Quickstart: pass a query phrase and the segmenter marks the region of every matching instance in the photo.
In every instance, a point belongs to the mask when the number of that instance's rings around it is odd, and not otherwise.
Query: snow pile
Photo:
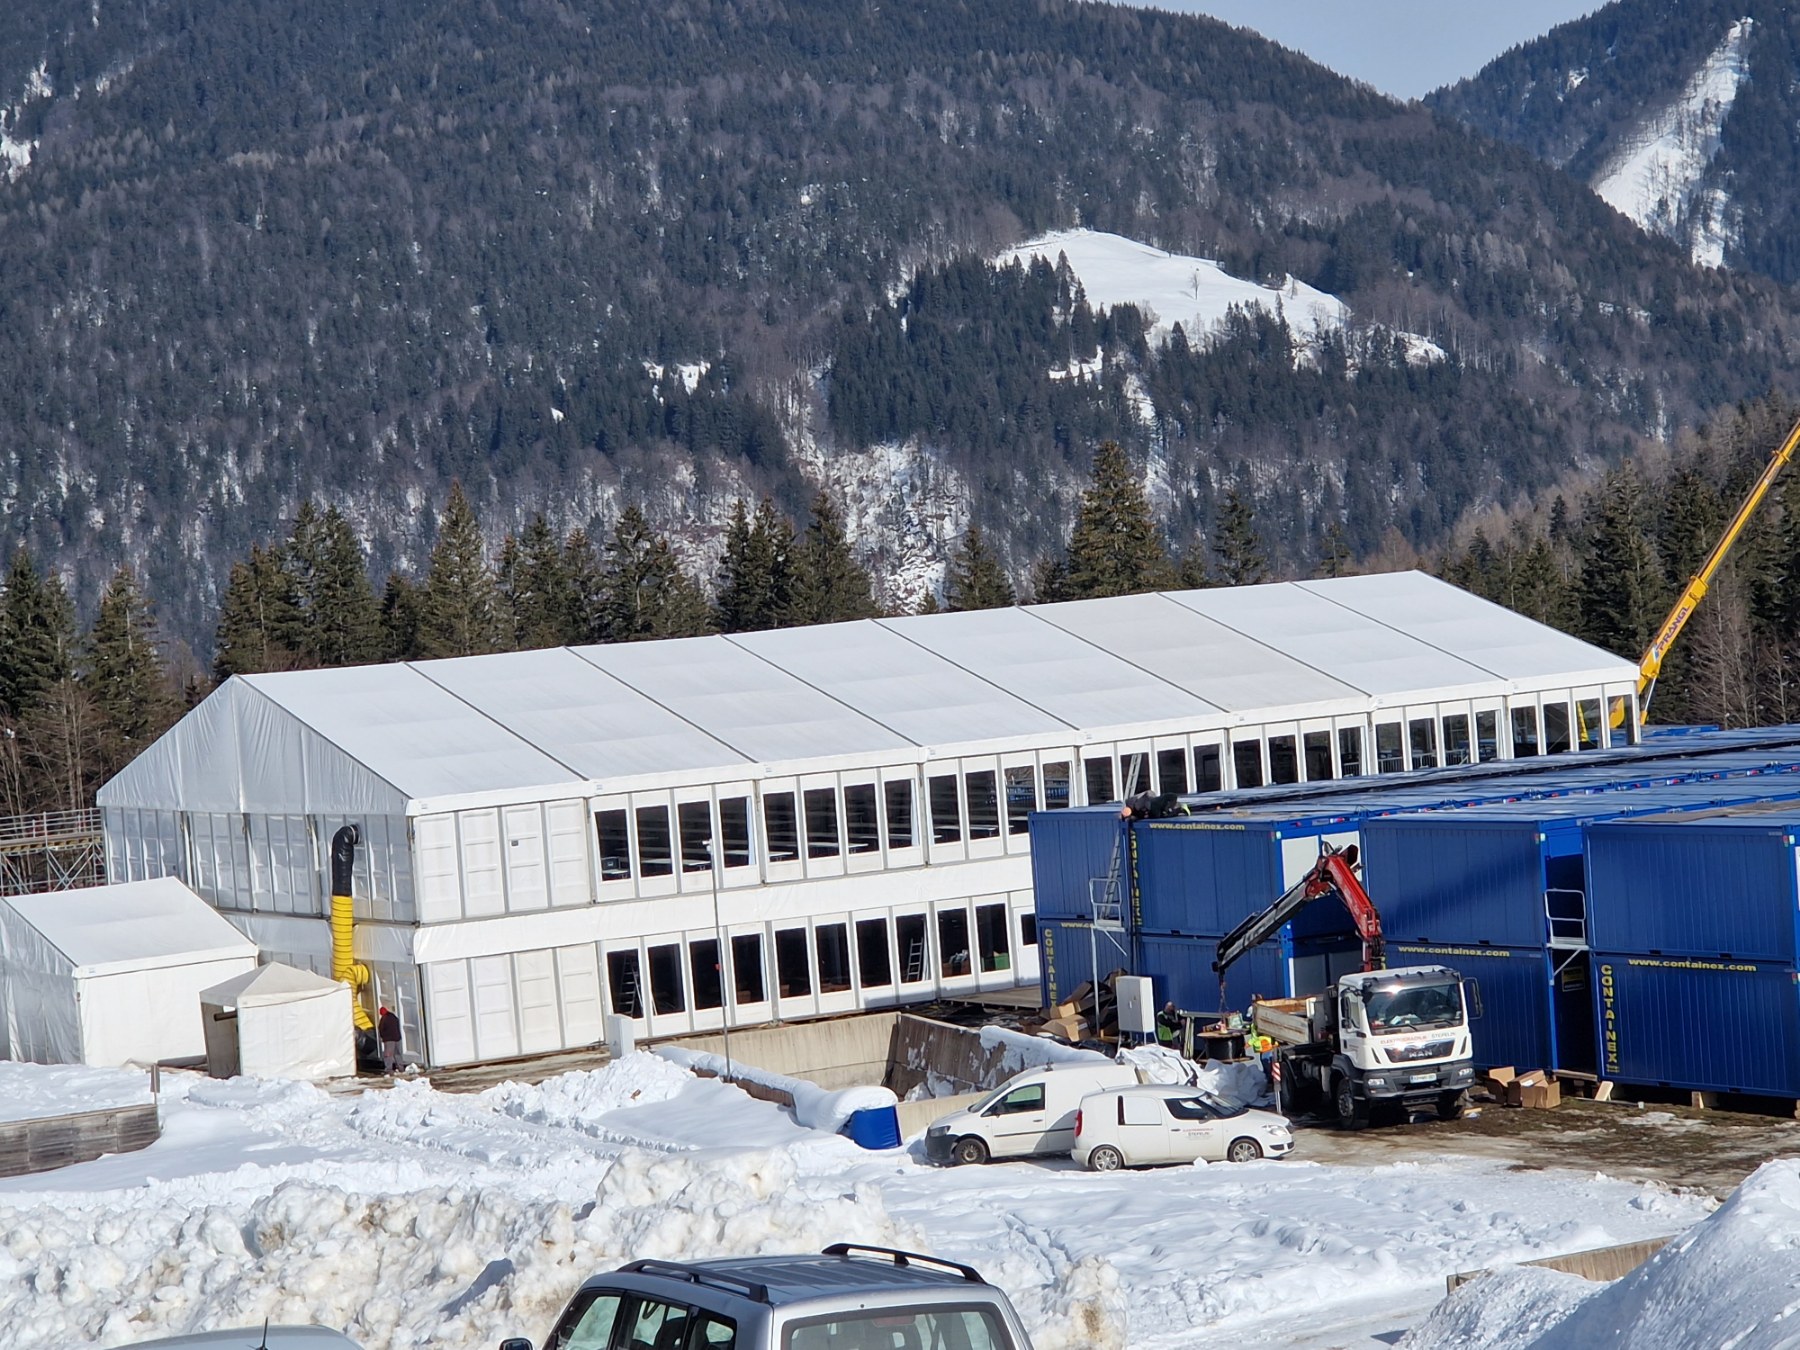
[[[827,1090],[810,1081],[775,1073],[736,1061],[727,1062],[722,1056],[674,1047],[663,1047],[656,1052],[675,1064],[718,1077],[749,1082],[787,1094],[792,1099],[794,1119],[805,1128],[831,1133],[842,1130],[852,1114],[860,1110],[893,1107],[899,1099],[890,1089],[878,1086],[857,1086],[836,1090]]]
[[[602,1114],[636,1104],[648,1104],[667,1101],[679,1094],[693,1079],[691,1074],[663,1057],[639,1051],[596,1070],[565,1074],[534,1085],[505,1082],[481,1094],[479,1099],[508,1116],[527,1121],[580,1128]]]
[[[147,1073],[137,1070],[67,1065],[51,1066],[0,1061],[0,1121],[17,1121],[69,1113],[144,1104],[152,1101]]]
[[[980,1040],[984,1050],[1002,1052],[994,1069],[1000,1082],[1026,1069],[1058,1064],[1087,1064],[1112,1062],[1108,1056],[1100,1052],[1068,1046],[1044,1037],[1032,1036],[995,1026],[983,1026],[980,1031]]]
[[[1402,1350],[1421,1350],[1456,1347],[1460,1350],[1526,1350],[1600,1287],[1580,1277],[1538,1267],[1519,1266],[1500,1269],[1460,1287],[1398,1343]]]
[[[1645,230],[1680,240],[1685,236],[1696,264],[1718,267],[1735,232],[1729,219],[1730,202],[1722,193],[1698,191],[1702,176],[1719,149],[1722,126],[1748,73],[1747,53],[1754,20],[1745,18],[1733,23],[1722,43],[1695,74],[1675,102],[1647,122],[1630,145],[1604,168],[1592,185],[1598,195]]]

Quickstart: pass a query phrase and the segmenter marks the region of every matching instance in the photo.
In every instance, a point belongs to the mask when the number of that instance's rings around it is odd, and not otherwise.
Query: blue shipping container
[[[1096,963],[1102,978],[1119,969],[1133,970],[1135,956],[1128,936],[1121,932],[1095,930],[1089,925],[1045,921],[1039,925],[1040,984],[1044,1007],[1065,1000],[1079,985],[1094,980]]]
[[[1513,1066],[1521,1070],[1560,1067],[1553,1042],[1550,957],[1540,948],[1471,947],[1462,945],[1398,943],[1389,946],[1389,966],[1443,965],[1478,983],[1484,1014],[1472,1023],[1472,1056],[1479,1067]]]
[[[1113,855],[1125,832],[1117,807],[1033,812],[1029,819],[1035,907],[1039,920],[1091,919],[1095,892],[1101,889],[1110,871]]]
[[[1800,979],[1787,965],[1595,953],[1595,1009],[1601,1030],[1601,1075],[1624,1082],[1697,1090],[1800,1097]]]
[[[1211,967],[1217,950],[1215,942],[1191,938],[1139,935],[1134,973],[1151,977],[1157,1006],[1172,998],[1180,1008],[1197,1011],[1246,1011],[1255,996],[1280,997],[1288,995],[1286,963],[1278,943],[1265,944],[1235,963],[1227,974],[1222,1003],[1219,976]]]
[[[1796,939],[1797,896],[1795,834],[1800,810],[1768,812],[1725,812],[1684,820],[1597,823],[1587,831],[1590,924],[1588,941],[1595,949],[1675,956],[1729,957],[1794,965],[1800,949]]]

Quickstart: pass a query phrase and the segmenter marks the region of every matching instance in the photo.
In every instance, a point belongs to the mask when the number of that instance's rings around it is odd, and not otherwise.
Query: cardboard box
[[[1042,1031],[1050,1033],[1072,1043],[1077,1043],[1088,1038],[1090,1030],[1087,1020],[1078,1016],[1070,1016],[1050,1019],[1043,1024]]]
[[[1545,1102],[1547,1090],[1555,1090],[1560,1102],[1560,1091],[1552,1078],[1543,1070],[1531,1070],[1516,1077],[1506,1085],[1506,1101],[1509,1106],[1520,1107],[1527,1105],[1528,1095],[1535,1108],[1540,1109],[1555,1102]]]
[[[1561,1100],[1560,1086],[1554,1079],[1547,1079],[1542,1082],[1521,1087],[1519,1106],[1528,1109],[1551,1109],[1557,1107]]]
[[[1503,1066],[1489,1069],[1486,1076],[1490,1083],[1499,1085],[1503,1088],[1516,1077],[1516,1069],[1512,1066]]]

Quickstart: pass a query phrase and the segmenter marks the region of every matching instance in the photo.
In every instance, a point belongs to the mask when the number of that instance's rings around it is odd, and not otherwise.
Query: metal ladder
[[[618,989],[614,990],[615,1007],[624,1016],[634,1018],[643,1017],[643,1012],[637,964],[634,960],[625,970]]]
[[[913,983],[924,978],[925,940],[922,936],[910,942],[904,970],[904,982]]]

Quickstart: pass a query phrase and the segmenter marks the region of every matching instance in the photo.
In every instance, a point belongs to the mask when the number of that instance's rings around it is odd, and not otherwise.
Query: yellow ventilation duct
[[[353,1023],[359,1031],[372,1032],[375,1024],[363,1004],[361,989],[370,982],[370,972],[366,966],[354,960],[353,874],[359,831],[355,825],[346,825],[334,834],[331,847],[331,878],[332,888],[330,918],[332,953],[331,977],[351,986],[353,1000]]]

